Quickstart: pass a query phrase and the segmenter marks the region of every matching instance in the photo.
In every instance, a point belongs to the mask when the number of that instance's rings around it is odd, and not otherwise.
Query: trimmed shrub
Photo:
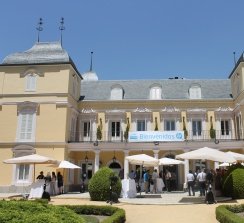
[[[105,201],[109,200],[110,196],[110,178],[115,176],[115,174],[111,169],[107,167],[102,167],[104,168],[99,169],[93,176],[89,182],[88,186],[88,190],[92,201]],[[120,195],[122,186],[121,183],[120,179],[118,178],[117,182],[113,185],[112,186],[112,191],[116,193],[119,198]]]
[[[34,223],[32,222],[39,223],[47,223],[45,222],[52,223],[83,223],[85,222],[83,218],[72,211],[64,207],[55,206],[44,203],[32,201],[22,201],[0,201],[0,222],[3,223]]]
[[[221,205],[217,207],[215,212],[216,214],[216,219],[221,223],[243,223],[243,218],[235,214],[235,213],[239,213],[244,211],[244,205]]]
[[[224,178],[223,185],[223,191],[225,196],[230,196],[234,199],[243,199],[244,197],[244,186],[243,188],[244,182],[244,169],[243,167],[239,167],[239,165],[235,165],[234,167],[230,167],[230,170],[229,170]]]
[[[68,208],[72,210],[76,213],[78,214],[93,215],[97,215],[110,216],[102,221],[102,223],[124,223],[126,220],[125,211],[122,209],[116,207],[110,206],[105,206],[87,205],[65,205],[64,207]]]

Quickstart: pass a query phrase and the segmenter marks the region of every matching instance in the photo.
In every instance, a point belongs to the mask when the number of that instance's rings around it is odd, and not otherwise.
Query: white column
[[[185,184],[187,181],[187,175],[189,172],[189,160],[185,159],[187,160],[184,160],[185,164],[184,167],[185,165],[185,171],[184,169],[185,177]]]
[[[128,179],[129,169],[129,161],[126,159],[125,158],[129,155],[129,151],[128,150],[124,150],[124,179]]]
[[[159,150],[153,150],[154,154],[154,158],[157,159],[158,159],[158,156]],[[158,174],[159,172],[159,166],[157,166],[153,168],[156,169]]]
[[[94,172],[96,173],[99,169],[99,158],[100,150],[96,150],[94,151],[95,153],[95,165]]]

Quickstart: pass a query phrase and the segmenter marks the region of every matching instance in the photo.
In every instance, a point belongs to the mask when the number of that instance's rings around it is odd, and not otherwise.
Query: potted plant
[[[186,140],[188,136],[188,132],[186,128],[185,121],[185,117],[183,117],[183,129],[184,133],[184,137]]]
[[[157,117],[155,117],[155,127],[154,131],[158,131],[158,128]]]
[[[124,138],[127,142],[128,139],[130,126],[129,119],[130,118],[127,118],[127,124],[126,129],[124,133]]]
[[[215,139],[216,137],[216,131],[213,127],[212,116],[210,118],[210,124],[211,122],[210,127],[210,137],[211,139]]]
[[[101,140],[102,138],[102,120],[100,117],[100,123],[97,128],[97,140]]]

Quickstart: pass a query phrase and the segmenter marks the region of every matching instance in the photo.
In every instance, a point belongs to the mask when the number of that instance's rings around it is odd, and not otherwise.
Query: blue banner
[[[178,141],[184,141],[184,131],[162,131],[164,132],[156,131],[138,131],[134,132],[129,132],[129,136],[128,141],[131,142],[156,142],[165,141],[169,142]]]

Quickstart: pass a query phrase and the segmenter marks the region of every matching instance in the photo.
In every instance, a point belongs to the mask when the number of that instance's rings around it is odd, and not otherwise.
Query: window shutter
[[[21,118],[20,122],[21,120],[20,127],[20,133],[19,138],[21,141],[24,140],[30,141],[32,138],[33,124],[34,114],[21,114]]]
[[[36,75],[27,75],[26,78],[26,90],[35,90],[36,88]]]

